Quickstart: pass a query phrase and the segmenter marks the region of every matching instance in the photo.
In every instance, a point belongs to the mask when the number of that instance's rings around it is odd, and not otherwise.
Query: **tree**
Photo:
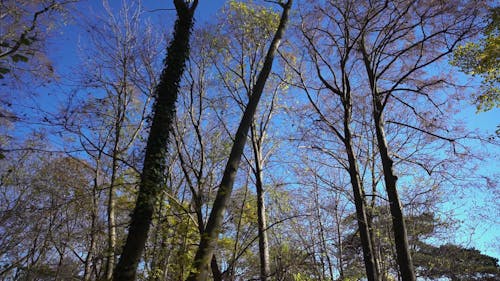
[[[24,63],[29,63],[32,68],[28,68],[33,75],[42,77],[41,73],[36,72],[46,70],[42,73],[53,72],[52,67],[44,56],[44,50],[47,36],[56,22],[65,16],[67,6],[71,3],[77,2],[77,0],[60,1],[54,0],[18,1],[13,1],[9,0],[0,2],[0,19],[2,22],[0,34],[0,79],[4,79],[6,74],[10,74],[16,76],[21,74],[23,68],[17,68],[15,64]]]
[[[443,277],[448,278],[452,281],[479,280],[498,280],[500,277],[500,267],[498,264],[498,259],[482,254],[477,250],[473,248],[467,248],[451,244],[442,245],[438,247],[421,242],[418,246],[418,250],[414,255],[415,264],[418,274],[422,277],[437,280]]]
[[[256,81],[252,88],[251,94],[239,125],[221,182],[205,229],[201,235],[200,244],[193,262],[193,268],[187,280],[192,281],[203,281],[207,279],[208,275],[208,267],[212,257],[227,203],[231,195],[236,174],[243,152],[247,137],[248,132],[251,126],[253,118],[267,79],[271,71],[274,57],[284,33],[288,19],[289,12],[292,4],[292,0],[288,0],[285,4],[280,2],[283,10],[278,27],[271,42],[263,64]]]
[[[143,69],[153,68],[153,61],[157,52],[151,47],[160,41],[153,37],[151,26],[141,25],[141,7],[129,6],[126,2],[122,3],[118,21],[108,4],[104,1],[104,6],[106,13],[106,20],[99,20],[88,27],[94,31],[90,36],[91,45],[87,50],[87,55],[90,59],[86,62],[87,70],[84,74],[82,87],[105,91],[105,95],[101,98],[90,99],[89,103],[96,103],[94,120],[102,120],[100,126],[104,127],[109,139],[105,142],[104,153],[111,158],[108,192],[107,212],[108,230],[108,246],[105,269],[105,280],[111,280],[115,263],[115,255],[117,246],[116,195],[117,191],[125,180],[124,171],[133,167],[122,166],[132,164],[125,159],[142,131],[146,120],[145,112],[153,93],[154,84],[156,80],[151,73]],[[92,141],[87,141],[92,147]],[[137,67],[142,64],[142,69]],[[91,149],[99,149],[97,146]]]
[[[317,83],[305,74],[311,71],[295,68],[299,82],[299,87],[304,90],[311,105],[311,110],[317,115],[318,131],[325,131],[337,138],[340,143],[339,149],[346,154],[346,158],[337,154],[323,145],[316,142],[318,138],[312,137],[313,141],[311,148],[321,151],[330,156],[348,172],[351,184],[356,210],[358,225],[363,247],[364,260],[367,276],[370,281],[380,280],[377,257],[374,251],[369,209],[366,202],[364,189],[359,166],[354,134],[352,129],[353,115],[359,115],[355,110],[355,99],[361,100],[354,91],[356,78],[353,73],[357,62],[355,53],[359,38],[359,34],[350,30],[349,24],[346,20],[355,9],[349,1],[340,2],[328,1],[328,10],[320,6],[316,7],[304,15],[300,32],[302,33],[311,61],[311,67],[317,76]],[[341,32],[340,37],[337,32]]]
[[[458,67],[465,73],[480,77],[483,81],[481,92],[475,95],[477,108],[480,111],[486,111],[496,107],[500,107],[500,41],[500,7],[497,6],[490,9],[488,16],[488,22],[483,31],[483,38],[475,42],[469,42],[464,45],[459,46],[454,52],[451,64]]]
[[[194,12],[198,4],[197,0],[190,3],[179,0],[174,0],[177,17],[174,28],[174,36],[167,50],[167,56],[165,60],[165,65],[155,92],[155,102],[153,109],[152,121],[147,143],[140,185],[135,208],[132,214],[128,235],[121,255],[112,278],[117,281],[124,280],[134,280],[138,263],[144,248],[148,234],[156,201],[164,180],[165,162],[175,111],[175,105],[179,89],[179,83],[185,67],[185,63],[189,55],[189,39],[194,21],[193,20]]]
[[[211,203],[217,182],[221,180],[219,176],[229,149],[230,139],[225,136],[224,126],[219,119],[209,117],[217,115],[218,106],[216,101],[221,97],[217,90],[215,96],[210,90],[215,81],[214,74],[214,57],[218,50],[217,44],[220,38],[209,26],[196,29],[193,36],[192,53],[188,62],[179,104],[179,112],[175,126],[175,141],[178,158],[179,173],[185,181],[182,187],[184,191],[179,191],[183,194],[190,191],[191,202],[189,211],[195,214],[194,221],[200,234],[204,232],[208,207]],[[211,261],[211,268],[215,280],[222,280],[224,273],[220,271],[218,260],[215,254]],[[189,275],[189,265],[184,263],[183,267],[187,269]],[[193,254],[196,249],[191,247]],[[188,211],[186,215],[192,216]],[[191,256],[186,260],[192,260]]]
[[[92,171],[85,161],[59,154],[52,154],[43,152],[23,151],[21,153],[11,152],[6,157],[16,163],[15,169],[5,162],[1,164],[1,184],[0,188],[2,192],[0,199],[3,205],[0,215],[0,220],[2,232],[0,257],[2,268],[0,274],[2,279],[31,280],[41,277],[50,279],[69,278],[78,277],[79,269],[83,265],[80,253],[85,252],[87,218],[91,204],[91,185]],[[44,147],[41,143],[37,147]]]
[[[218,39],[214,47],[218,52],[219,64],[215,66],[219,75],[223,91],[228,93],[231,102],[235,104],[236,114],[244,110],[244,105],[251,95],[253,81],[257,81],[258,71],[265,59],[267,42],[271,39],[279,21],[279,14],[265,7],[260,7],[250,3],[230,1],[225,9],[221,24],[217,25],[217,36],[225,39]],[[272,118],[278,106],[278,96],[283,92],[284,84],[276,79],[281,75],[276,73],[268,78],[264,91],[273,93],[262,97],[260,102],[261,106],[257,109],[250,128],[250,137],[252,152],[252,157],[244,157],[247,161],[253,175],[256,192],[256,197],[259,244],[260,272],[260,280],[267,280],[271,277],[269,248],[265,200],[265,185],[268,181],[264,176],[264,169],[275,146],[270,128],[272,124]],[[234,251],[230,269],[234,276],[236,251]],[[236,238],[235,245],[235,250],[238,242]],[[224,124],[226,128],[231,126]]]
[[[390,98],[405,103],[397,94],[413,93],[417,95],[428,96],[429,89],[444,82],[439,79],[422,77],[421,71],[452,52],[459,42],[470,35],[475,22],[477,8],[470,7],[468,3],[457,3],[453,5],[436,4],[428,1],[392,3],[379,1],[367,3],[367,11],[359,25],[361,34],[358,46],[359,53],[363,62],[372,100],[373,116],[379,154],[383,168],[385,186],[388,197],[392,215],[394,236],[397,252],[399,269],[404,280],[416,280],[409,248],[403,212],[397,188],[397,176],[394,167],[394,160],[387,140],[384,113]],[[430,43],[435,52],[426,51]],[[447,17],[451,20],[442,21],[442,17]]]
[[[411,246],[417,277],[429,280],[440,280],[440,278],[448,278],[451,280],[496,280],[500,274],[500,269],[497,259],[480,253],[478,250],[466,248],[458,245],[451,244],[447,244],[436,246],[425,241],[431,239],[436,239],[439,232],[449,232],[452,225],[449,223],[441,221],[432,213],[423,213],[413,216],[407,216],[407,223],[412,226],[409,232],[409,242]],[[391,234],[388,226],[391,224],[389,211],[384,208],[377,207],[377,215],[375,219],[377,224],[377,235],[378,247],[386,264],[394,264],[389,260],[394,258],[392,253],[394,246],[391,242],[390,238]],[[354,264],[356,261],[351,258],[355,257],[354,253],[360,251],[361,245],[358,233],[352,232],[345,239],[350,242],[348,250],[352,254],[349,262]],[[386,269],[388,271],[397,271],[396,264]],[[348,220],[353,220],[351,216]]]
[[[83,150],[93,165],[95,173],[92,224],[89,238],[90,242],[84,279],[90,279],[91,268],[100,264],[102,255],[106,261],[103,264],[103,275],[95,278],[110,280],[112,275],[124,230],[123,226],[128,219],[126,215],[130,210],[116,205],[117,200],[131,187],[136,187],[139,162],[133,152],[138,147],[146,122],[146,115],[156,82],[154,70],[159,51],[158,46],[162,40],[153,31],[153,27],[148,23],[142,23],[143,17],[140,6],[129,4],[123,1],[119,11],[113,11],[108,4],[104,2],[104,15],[89,19],[85,18],[85,29],[94,31],[86,33],[87,39],[80,47],[82,57],[86,58],[76,74],[78,78],[78,86],[68,97],[67,102],[51,123],[62,127],[65,138],[77,138],[76,142],[66,142],[66,150]],[[107,231],[106,248],[104,253],[96,252],[101,238],[96,230],[101,207],[106,208]],[[100,202],[101,190],[106,190],[107,203]],[[45,120],[53,119],[49,115]]]
[[[90,17],[78,21],[80,56],[77,65],[60,64],[78,70],[41,88],[31,87],[41,98],[19,99],[0,118],[0,279],[25,280],[106,280],[112,272],[117,280],[272,280],[291,281],[404,280],[400,270],[409,264],[398,262],[402,240],[395,241],[391,206],[400,204],[408,244],[405,250],[411,255],[416,279],[498,280],[497,262],[473,249],[446,243],[467,238],[463,228],[478,223],[479,228],[485,227],[484,218],[495,218],[498,195],[494,172],[483,164],[496,154],[495,139],[482,140],[458,114],[466,92],[455,81],[447,56],[485,27],[479,20],[485,11],[483,1],[387,0],[302,0],[295,12],[287,0],[263,0],[266,6],[253,2],[228,1],[216,16],[192,31],[194,1],[175,0],[177,15],[171,14],[173,35],[166,51],[163,45],[165,27],[147,14],[135,2],[126,0],[119,14],[106,5],[101,18]],[[388,196],[384,176],[392,178],[397,194]],[[452,225],[454,211],[468,214],[459,225]],[[8,60],[19,69],[33,61],[14,63],[9,56]],[[10,83],[14,68],[0,83]],[[26,120],[26,127],[16,126],[15,120]],[[472,233],[470,245],[474,244],[479,231]],[[12,98],[18,92],[0,91]],[[131,210],[135,209],[127,238]],[[486,215],[477,221],[476,212]],[[34,107],[19,108],[27,102]]]

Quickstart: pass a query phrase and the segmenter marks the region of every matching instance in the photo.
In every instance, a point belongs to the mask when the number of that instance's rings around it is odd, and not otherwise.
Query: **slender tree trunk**
[[[339,199],[337,198],[335,205],[335,215],[336,229],[337,239],[338,256],[337,256],[339,267],[338,265],[339,275],[339,280],[343,280],[344,278],[344,268],[343,263],[344,265],[343,258],[343,246],[341,232],[340,225],[341,227],[341,219],[339,215]]]
[[[201,236],[201,240],[193,262],[192,269],[187,281],[205,281],[208,277],[208,269],[215,247],[222,222],[225,209],[232,192],[235,178],[239,165],[246,141],[249,129],[252,123],[254,115],[265,85],[267,79],[270,73],[275,54],[278,48],[288,20],[289,11],[292,4],[292,0],[288,0],[287,4],[283,4],[283,11],[278,28],[269,47],[262,69],[259,74],[246,108],[236,134],[229,158],[219,188],[205,229]]]
[[[335,130],[335,133],[344,144],[348,158],[348,165],[347,169],[350,177],[351,186],[352,186],[356,211],[356,215],[363,253],[363,258],[368,281],[380,281],[378,264],[375,252],[374,251],[373,242],[364,192],[362,182],[360,175],[357,157],[354,150],[352,134],[350,126],[352,115],[352,104],[350,88],[348,77],[344,74],[343,79],[345,87],[343,91],[338,90],[336,93],[340,96],[343,108],[343,136],[339,131]],[[344,64],[341,64],[341,68],[344,69]]]
[[[266,230],[267,226],[265,202],[264,190],[262,172],[263,174],[262,167],[263,163],[262,156],[262,148],[261,144],[257,138],[255,126],[252,126],[252,144],[254,153],[255,167],[254,171],[256,182],[258,226],[259,247],[260,269],[260,281],[267,281],[270,276],[271,270],[270,271],[269,252],[268,239]]]
[[[383,110],[385,105],[382,99],[384,98],[378,93],[376,75],[372,69],[371,62],[363,41],[361,41],[360,48],[370,84],[373,104],[373,115],[378,148],[382,163],[385,185],[389,201],[391,214],[393,225],[393,230],[398,264],[402,279],[405,281],[415,281],[416,279],[408,242],[407,233],[401,204],[397,190],[397,177],[393,169],[393,161],[389,154],[389,150],[385,134],[384,125]]]
[[[156,89],[156,99],[153,109],[153,117],[147,144],[139,191],[135,208],[132,214],[127,239],[118,263],[114,272],[114,281],[135,280],[137,267],[147,239],[155,204],[159,193],[164,182],[165,161],[170,134],[175,113],[175,105],[178,95],[179,85],[189,54],[189,39],[193,23],[193,17],[198,1],[194,0],[190,6],[182,0],[174,0],[177,16],[174,28],[174,36],[167,50],[167,56],[165,62],[165,67],[162,72],[159,83]]]
[[[203,165],[204,157],[201,157],[200,167],[198,171],[197,176],[198,191],[197,192],[190,178],[183,155],[182,156],[180,141],[181,143],[181,138],[179,135],[175,135],[175,140],[178,151],[179,159],[184,176],[192,194],[192,205],[196,216],[198,228],[200,235],[204,232],[205,226],[202,209],[203,205],[201,191],[201,185],[203,170]],[[224,273],[220,271],[217,261],[216,256],[213,254],[210,266],[211,268],[214,281],[222,281],[224,277]],[[202,137],[198,128],[195,124],[195,129],[200,144],[202,144]],[[201,151],[203,151],[203,145],[201,145]]]
[[[116,262],[116,231],[115,198],[116,181],[118,174],[118,164],[120,153],[120,145],[125,115],[127,108],[127,74],[128,76],[127,67],[127,58],[124,58],[122,65],[123,75],[121,83],[121,89],[116,93],[117,97],[115,112],[114,132],[114,136],[112,154],[112,167],[110,183],[108,194],[108,253],[105,272],[106,280],[112,280],[114,267]]]
[[[63,265],[64,256],[65,252],[65,247],[61,250],[56,246],[55,248],[59,255],[59,259],[54,276],[54,280],[59,280],[59,277],[62,265]]]
[[[116,238],[115,207],[115,190],[117,167],[117,154],[115,156],[117,143],[115,143],[115,148],[113,152],[112,169],[110,184],[108,192],[108,201],[107,212],[108,218],[108,241],[107,258],[105,268],[105,274],[106,280],[112,280],[113,270],[115,263]]]
[[[156,213],[157,218],[159,218],[156,223],[152,240],[153,246],[150,267],[151,271],[154,276],[149,278],[152,281],[158,281],[165,280],[164,273],[165,275],[165,270],[164,265],[169,255],[169,246],[166,242],[168,239],[165,229],[170,229],[170,227],[168,219],[162,220],[162,215],[164,211],[165,193],[162,193]]]
[[[90,243],[88,252],[85,261],[83,280],[87,281],[91,280],[92,269],[94,253],[96,246],[96,237],[98,210],[98,200],[97,196],[98,192],[98,183],[100,175],[99,173],[100,167],[100,160],[101,154],[99,153],[96,163],[95,174],[93,181],[92,198],[91,222],[90,235]]]
[[[315,184],[314,195],[316,218],[318,222],[319,229],[319,233],[321,244],[321,252],[322,252],[320,256],[321,258],[322,275],[324,280],[328,279],[326,277],[325,269],[325,264],[323,261],[323,256],[325,256],[327,261],[330,279],[333,280],[334,278],[332,264],[330,256],[328,253],[327,240],[326,242],[325,232],[325,228],[323,224],[323,221],[320,210],[319,193],[317,184],[316,186]]]
[[[377,188],[378,182],[376,178],[376,161],[375,163],[376,155],[376,148],[375,150],[376,142],[376,137],[373,131],[371,135],[372,149],[370,157],[371,159],[371,178],[372,190],[371,188],[372,198],[370,203],[370,207],[367,211],[368,219],[368,223],[370,231],[370,237],[372,246],[372,250],[376,259],[376,264],[375,264],[380,280],[384,281],[387,280],[387,273],[385,269],[383,269],[383,261],[381,253],[379,247],[377,247],[378,241],[373,229],[373,213],[375,209]]]
[[[247,176],[247,181],[245,185],[245,190],[241,204],[236,231],[235,236],[235,241],[232,254],[230,265],[228,269],[228,274],[229,280],[236,280],[235,275],[235,270],[237,258],[238,246],[238,242],[240,237],[240,233],[244,210],[247,199],[248,191],[248,178]]]
[[[379,274],[376,264],[377,263],[375,254],[373,248],[368,219],[366,208],[366,203],[360,177],[359,176],[359,170],[356,157],[352,144],[351,133],[347,124],[345,124],[345,143],[349,164],[349,171],[351,183],[353,190],[358,225],[362,246],[367,277],[369,281],[380,281]]]

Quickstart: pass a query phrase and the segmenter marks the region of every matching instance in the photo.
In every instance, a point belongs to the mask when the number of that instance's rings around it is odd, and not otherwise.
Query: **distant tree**
[[[458,245],[448,244],[437,246],[427,243],[428,239],[436,238],[439,233],[449,231],[450,224],[439,220],[431,213],[422,213],[414,216],[406,216],[407,223],[412,226],[408,230],[409,243],[417,277],[427,280],[441,280],[441,278],[448,278],[453,281],[466,280],[497,280],[500,276],[500,269],[497,259],[480,253],[478,250],[465,248]],[[390,220],[390,214],[387,208],[376,207],[374,221],[376,225],[376,247],[384,264],[388,265],[382,273],[389,278],[395,278],[394,273],[398,271],[394,252],[395,244],[391,241]],[[361,261],[360,253],[361,245],[359,234],[354,230],[344,238],[347,252],[346,259],[349,264],[347,278],[361,278],[364,276],[355,268]],[[352,214],[344,223],[349,224],[353,219]]]
[[[498,259],[483,254],[479,251],[473,248],[465,248],[461,246],[450,244],[439,246],[435,246],[421,242],[417,245],[417,250],[414,254],[414,260],[418,276],[435,280],[440,280],[440,278],[448,278],[452,281],[481,280],[486,281],[495,281],[500,279],[500,267],[498,263]]]
[[[87,217],[91,211],[91,192],[92,172],[87,163],[79,159],[41,152],[23,151],[19,152],[9,152],[6,158],[16,163],[15,168],[6,162],[0,163],[0,201],[2,205],[0,212],[0,229],[2,233],[0,240],[0,278],[10,280],[36,280],[43,276],[50,280],[78,277],[84,258],[82,253],[86,253]],[[38,147],[44,147],[40,143]]]
[[[301,31],[304,43],[308,51],[314,76],[311,76],[308,68],[303,69],[295,68],[299,81],[299,86],[304,90],[311,105],[310,110],[314,115],[316,120],[313,124],[316,130],[310,132],[311,148],[324,153],[344,169],[349,175],[356,210],[359,232],[362,240],[365,269],[369,281],[376,281],[380,280],[377,257],[374,251],[371,231],[370,212],[365,195],[364,185],[360,167],[360,157],[357,146],[355,123],[353,119],[361,115],[359,111],[363,104],[359,95],[356,90],[356,66],[359,61],[356,56],[356,46],[360,37],[359,33],[349,30],[349,23],[344,19],[354,12],[349,1],[328,2],[329,9],[324,9],[322,5],[316,6],[302,16]],[[335,140],[329,143],[339,142],[339,146],[332,149],[329,145],[322,145],[323,138],[319,137],[324,131]],[[343,153],[336,153],[339,149]],[[337,31],[344,30],[341,34]]]

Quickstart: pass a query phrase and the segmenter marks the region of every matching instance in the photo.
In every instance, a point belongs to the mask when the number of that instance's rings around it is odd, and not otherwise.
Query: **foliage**
[[[1,20],[2,22],[0,29],[0,79],[3,79],[8,72],[16,76],[22,73],[28,64],[32,65],[27,67],[35,76],[40,75],[37,71],[48,70],[43,72],[46,74],[53,71],[51,64],[46,58],[44,49],[46,40],[49,33],[55,29],[56,25],[62,23],[67,17],[67,7],[69,3],[77,1],[37,0],[23,1],[15,0],[0,1]],[[21,64],[25,67],[18,67],[17,64]]]
[[[265,38],[269,38],[278,26],[279,20],[279,14],[265,7],[255,5],[253,1],[243,2],[232,0],[228,3],[227,11],[224,13],[227,18],[227,22],[229,25],[236,26],[240,29],[242,36],[247,37],[247,39],[255,39],[261,36]]]
[[[432,279],[433,280],[446,277],[452,280],[496,280],[500,275],[500,269],[497,259],[480,253],[477,249],[469,249],[458,245],[448,244],[437,246],[432,245],[426,242],[426,239],[431,238],[438,229],[446,228],[446,222],[441,222],[432,214],[428,213],[424,213],[420,215],[407,217],[407,221],[409,226],[409,240],[412,250],[412,255],[418,276]],[[377,229],[375,239],[378,243],[382,264],[392,264],[394,250],[389,238],[390,233],[385,225],[390,225],[388,214],[385,212],[380,212],[381,217],[375,220],[375,224]],[[350,236],[347,240],[352,242],[347,247],[348,255],[354,251],[359,255],[354,260],[361,260],[361,246],[358,233],[354,233],[354,236]],[[350,278],[361,278],[363,275],[363,271],[358,271],[361,275],[353,275],[352,271],[356,261],[349,260],[349,269],[346,276]],[[395,270],[389,268],[388,273]]]
[[[220,215],[222,222],[214,252],[220,276],[213,270],[207,280],[259,280],[260,266],[255,157],[262,159],[262,178],[267,217],[270,281],[366,280],[363,256],[351,183],[345,168],[349,163],[343,139],[342,121],[347,119],[352,131],[352,150],[357,160],[377,257],[380,261],[382,280],[398,280],[395,247],[382,172],[374,131],[372,100],[360,49],[365,46],[373,67],[381,71],[374,79],[386,99],[385,128],[401,196],[412,254],[419,278],[438,280],[498,280],[498,261],[473,249],[451,244],[436,244],[445,235],[451,235],[452,220],[442,221],[438,213],[447,195],[461,198],[459,187],[484,182],[473,166],[494,161],[496,147],[487,144],[488,154],[482,159],[470,132],[452,123],[455,113],[459,91],[448,91],[450,77],[440,71],[444,58],[462,38],[470,38],[474,22],[463,9],[474,7],[472,1],[324,1],[302,0],[292,9],[291,24],[273,66],[252,124],[262,156],[254,156],[248,142],[234,178],[235,190]],[[71,66],[78,70],[52,85],[66,101],[32,98],[36,106],[23,108],[0,102],[0,280],[103,280],[108,261],[120,255],[141,178],[148,119],[165,51],[164,31],[172,26],[160,24],[134,1],[124,0],[119,15],[106,0],[103,18],[91,17],[81,35],[82,60]],[[185,73],[172,84],[180,89],[173,125],[172,142],[161,146],[166,163],[153,171],[161,177],[157,196],[147,199],[153,208],[151,226],[137,272],[138,280],[184,280],[193,269],[192,263],[213,204],[234,139],[235,126],[250,97],[280,17],[278,1],[245,1],[227,0],[216,18],[197,20]],[[67,18],[66,10],[59,6],[36,18],[35,37],[20,41],[19,49],[0,58],[0,87],[9,82],[18,69],[44,62],[45,40],[48,34],[59,40],[56,24]],[[482,40],[461,46],[455,53],[455,65],[478,77],[498,84],[498,16],[492,12]],[[12,1],[1,1],[0,17],[2,21],[0,55],[11,48],[42,4],[61,3],[54,0]],[[478,101],[482,111],[497,105],[491,94]],[[116,251],[109,250],[110,225],[116,228]],[[499,197],[493,180],[483,197]],[[36,132],[31,143],[19,142],[31,128]],[[116,223],[110,223],[110,200],[115,202]],[[30,122],[25,128],[9,123],[21,117]],[[2,90],[0,94],[15,98],[19,91]],[[307,92],[322,114],[318,114],[303,92]],[[51,120],[37,123],[38,114]],[[20,21],[9,21],[16,10]],[[13,34],[2,32],[12,23]],[[353,107],[350,114],[343,106]],[[352,100],[344,100],[350,91]]]
[[[487,24],[483,31],[483,38],[475,42],[469,42],[464,45],[458,47],[454,53],[451,64],[457,66],[464,72],[471,75],[480,77],[483,81],[481,92],[476,95],[476,102],[478,111],[487,111],[496,107],[500,107],[500,7],[493,7],[490,11]]]
[[[500,267],[498,263],[498,259],[485,255],[473,248],[466,248],[459,246],[450,244],[442,245],[438,247],[423,243],[419,243],[418,250],[414,255],[415,265],[421,277],[436,279],[446,277],[452,280],[498,280],[500,277]]]

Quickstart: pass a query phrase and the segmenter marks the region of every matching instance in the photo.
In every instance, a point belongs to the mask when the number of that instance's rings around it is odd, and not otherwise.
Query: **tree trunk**
[[[344,280],[344,274],[343,247],[341,231],[340,225],[341,227],[341,219],[339,216],[339,201],[341,201],[337,198],[335,205],[335,217],[336,229],[337,239],[338,257],[337,255],[339,276],[338,280]]]
[[[260,281],[267,281],[270,276],[271,270],[270,271],[269,252],[268,239],[266,230],[267,226],[264,190],[262,178],[262,168],[263,164],[262,155],[262,148],[261,144],[257,138],[255,126],[252,126],[252,139],[251,137],[254,154],[255,166],[254,172],[256,181],[257,204],[258,226],[259,248],[260,266]]]
[[[108,240],[107,259],[105,267],[105,280],[112,280],[113,269],[115,264],[116,237],[115,208],[115,190],[117,167],[117,148],[119,137],[116,138],[115,148],[113,152],[112,168],[112,172],[110,184],[108,192],[108,204],[107,208],[108,222]]]
[[[118,263],[114,272],[114,281],[136,280],[136,270],[146,242],[157,197],[164,182],[165,159],[175,112],[175,105],[178,95],[179,85],[189,54],[189,39],[193,23],[193,17],[198,1],[194,0],[190,6],[182,0],[174,0],[177,16],[174,28],[174,36],[167,50],[167,55],[164,68],[160,77],[160,81],[156,89],[156,99],[153,109],[152,123],[147,143],[142,175],[136,205],[132,214],[127,239]]]
[[[98,210],[98,203],[99,199],[97,198],[98,192],[98,183],[100,175],[99,173],[100,167],[100,160],[101,154],[100,152],[96,162],[95,173],[93,181],[92,198],[91,223],[90,234],[90,243],[88,252],[85,261],[83,280],[87,281],[91,280],[91,276],[93,263],[94,252],[96,248],[96,238]]]
[[[325,228],[322,221],[323,220],[321,215],[318,186],[315,184],[314,193],[314,200],[316,216],[316,220],[318,221],[319,230],[319,236],[321,244],[320,246],[321,250],[320,256],[322,272],[322,279],[329,280],[326,276],[325,269],[325,264],[323,260],[323,256],[325,256],[327,261],[327,266],[331,280],[334,280],[334,276],[333,271],[331,259],[328,253],[327,240],[325,236]]]
[[[398,195],[396,181],[397,183],[397,177],[394,172],[393,167],[393,161],[390,157],[384,129],[384,124],[382,110],[382,104],[376,95],[373,100],[375,105],[374,116],[379,153],[382,161],[385,184],[390,206],[396,250],[398,264],[402,279],[405,281],[415,281],[416,279],[415,275],[407,237],[407,233],[401,203]]]
[[[350,109],[345,109],[346,113],[344,120],[344,134],[345,138],[344,141],[348,157],[350,179],[353,190],[354,199],[356,210],[357,221],[362,245],[365,266],[367,277],[369,281],[380,281],[376,257],[372,243],[370,225],[368,219],[366,207],[366,203],[359,173],[359,170],[356,157],[352,144],[352,138],[349,126],[350,113]]]
[[[178,155],[181,166],[184,176],[193,196],[192,203],[193,208],[196,215],[196,219],[200,235],[202,235],[204,231],[205,227],[202,209],[203,205],[201,191],[201,186],[200,186],[202,174],[202,169],[198,170],[197,179],[198,191],[195,190],[193,183],[190,178],[187,167],[185,167],[186,162],[185,162],[181,151],[180,138],[177,134],[175,140],[178,151]],[[222,281],[224,277],[224,273],[220,271],[217,261],[216,257],[217,256],[213,255],[210,266],[211,268],[214,281]],[[197,133],[200,144],[202,138],[200,134],[198,129],[195,129]],[[204,159],[201,156],[201,165],[202,167]]]
[[[399,269],[403,281],[415,281],[416,279],[408,242],[406,228],[401,203],[398,195],[396,181],[397,183],[397,177],[394,172],[393,167],[393,161],[389,154],[389,150],[385,134],[384,125],[383,110],[385,105],[382,101],[383,97],[378,93],[376,75],[372,68],[370,59],[365,47],[362,39],[360,46],[360,50],[362,54],[365,67],[369,79],[373,105],[373,115],[378,148],[382,163],[385,185],[389,201],[392,220],[397,259]]]
[[[292,2],[292,0],[288,0],[287,4],[283,4],[283,11],[278,28],[269,47],[262,69],[259,74],[246,108],[241,119],[224,173],[205,229],[201,236],[200,244],[195,256],[192,267],[193,268],[187,280],[190,281],[205,281],[208,277],[208,268],[213,255],[222,222],[225,209],[233,188],[235,178],[239,165],[246,141],[249,129],[252,123],[254,115],[266,82],[271,70],[274,57],[283,36]]]

